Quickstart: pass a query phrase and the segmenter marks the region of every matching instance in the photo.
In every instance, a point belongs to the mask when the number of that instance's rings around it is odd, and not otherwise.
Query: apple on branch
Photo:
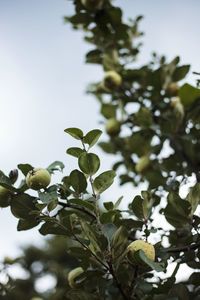
[[[26,177],[26,183],[28,187],[34,190],[40,190],[41,188],[45,188],[50,184],[51,178],[51,177],[49,173],[46,169],[40,168],[34,168],[33,170],[29,171]]]

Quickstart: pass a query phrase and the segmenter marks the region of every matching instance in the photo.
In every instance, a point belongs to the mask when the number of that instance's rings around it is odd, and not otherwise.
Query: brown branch
[[[113,279],[114,279],[119,290],[121,294],[125,300],[129,300],[131,299],[127,296],[126,295],[124,292],[120,282],[119,281],[113,269],[113,267],[111,263],[109,265],[109,269],[110,273],[113,277]]]
[[[96,218],[95,214],[94,214],[85,208],[82,208],[72,204],[68,203],[63,203],[59,201],[58,204],[64,207],[64,208],[66,207],[78,210],[88,215],[94,219],[96,219]]]
[[[173,248],[169,248],[165,250],[169,253],[171,253],[186,252],[192,250],[194,250],[200,248],[200,242],[193,244],[180,247]]]

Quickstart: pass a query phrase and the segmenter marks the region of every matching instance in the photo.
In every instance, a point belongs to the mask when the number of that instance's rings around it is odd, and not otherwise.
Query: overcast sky
[[[90,96],[83,94],[88,82],[101,80],[103,73],[99,67],[84,64],[84,56],[89,46],[83,42],[82,33],[72,31],[71,26],[64,24],[63,17],[72,13],[73,9],[72,1],[66,0],[0,0],[0,115],[0,167],[6,174],[20,163],[29,163],[36,167],[46,167],[55,160],[62,160],[66,166],[65,174],[69,173],[72,168],[76,167],[76,159],[68,157],[65,153],[67,147],[79,145],[62,131],[68,127],[80,127],[86,132],[94,128],[104,129],[99,123],[100,119],[98,102]],[[142,64],[148,61],[151,54],[154,50],[160,54],[164,54],[170,59],[177,55],[181,56],[181,63],[193,65],[190,70],[200,72],[199,48],[200,24],[199,18],[200,2],[196,0],[170,0],[166,1],[156,0],[116,0],[115,3],[123,8],[126,18],[141,15],[146,16],[140,25],[145,34],[143,40],[144,46],[137,62]],[[7,208],[0,211],[0,227],[1,237],[0,258],[5,255],[14,256],[19,253],[17,246],[33,242],[37,243],[42,240],[36,230],[17,233],[16,228],[17,221]],[[127,186],[120,191],[116,184],[104,196],[105,200],[116,200],[119,195],[124,194],[126,202],[131,201],[136,193]],[[108,169],[113,160],[108,156],[97,150],[104,160],[101,171]],[[195,76],[190,73],[188,79],[191,83],[195,83]]]

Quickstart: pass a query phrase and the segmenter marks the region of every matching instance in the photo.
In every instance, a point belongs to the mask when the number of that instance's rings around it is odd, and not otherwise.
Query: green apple
[[[29,171],[26,177],[26,183],[28,187],[34,190],[40,190],[41,188],[45,188],[50,184],[51,178],[51,177],[49,173],[46,169],[40,168],[34,168],[33,170]]]
[[[140,158],[135,167],[136,171],[139,173],[143,172],[148,166],[150,162],[149,156],[144,156],[140,157]]]
[[[78,287],[79,285],[79,284],[75,282],[75,279],[85,271],[81,268],[83,267],[78,267],[74,269],[69,272],[68,277],[69,286],[72,288]]]
[[[135,264],[143,264],[143,261],[138,260],[138,259],[135,255],[136,251],[142,250],[145,254],[151,261],[155,261],[155,249],[153,245],[149,243],[142,240],[137,240],[133,242],[127,247],[127,257],[129,260],[131,262]]]
[[[86,7],[86,8],[90,10],[90,9],[92,10],[97,9],[101,9],[104,2],[104,0],[81,0],[82,5]]]
[[[169,84],[166,90],[166,95],[170,97],[173,97],[178,95],[179,89],[179,85],[175,82],[173,82]]]
[[[120,131],[120,127],[121,125],[119,121],[118,122],[115,118],[111,118],[107,121],[106,126],[106,131],[110,136],[114,136],[118,135]]]
[[[122,79],[120,75],[115,71],[108,71],[107,73],[106,71],[103,81],[103,87],[106,91],[111,92],[117,90],[120,86],[122,82]]]
[[[0,186],[0,207],[5,208],[3,207],[8,207],[10,205],[11,197],[12,193],[7,189],[2,186]]]

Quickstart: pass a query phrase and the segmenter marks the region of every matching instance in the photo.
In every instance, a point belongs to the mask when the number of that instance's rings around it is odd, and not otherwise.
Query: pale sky
[[[62,0],[36,0],[32,1],[22,0],[0,0],[0,100],[1,106],[0,129],[0,167],[6,174],[20,163],[29,163],[36,167],[45,167],[55,160],[62,160],[67,168],[64,174],[68,174],[72,168],[77,167],[76,159],[66,155],[65,152],[68,147],[79,145],[62,131],[68,127],[79,127],[86,132],[95,128],[103,129],[97,101],[90,96],[84,94],[84,90],[89,82],[102,80],[103,72],[98,66],[84,65],[84,56],[89,47],[83,41],[81,32],[72,31],[71,26],[63,24],[63,16],[68,15],[72,12],[72,1]],[[160,54],[164,54],[170,59],[180,54],[182,64],[192,64],[191,70],[200,72],[199,48],[200,24],[199,18],[200,2],[196,0],[170,0],[166,1],[156,0],[117,0],[113,3],[119,4],[124,10],[126,18],[143,14],[145,17],[140,26],[145,33],[143,40],[144,45],[137,64],[142,64],[148,61],[151,54],[154,50]],[[0,260],[5,254],[13,257],[19,253],[19,245],[35,242],[37,245],[42,239],[36,229],[30,231],[17,233],[16,229],[17,219],[13,217],[8,208],[0,210],[0,227],[1,237]],[[120,190],[116,182],[114,186],[104,194],[104,200],[116,201],[119,195],[124,195],[126,203],[131,201],[137,192],[127,185]],[[96,148],[97,153],[103,158],[101,172],[111,167],[112,157],[104,155],[101,151]],[[195,82],[196,77],[190,73],[189,80],[191,84]]]

